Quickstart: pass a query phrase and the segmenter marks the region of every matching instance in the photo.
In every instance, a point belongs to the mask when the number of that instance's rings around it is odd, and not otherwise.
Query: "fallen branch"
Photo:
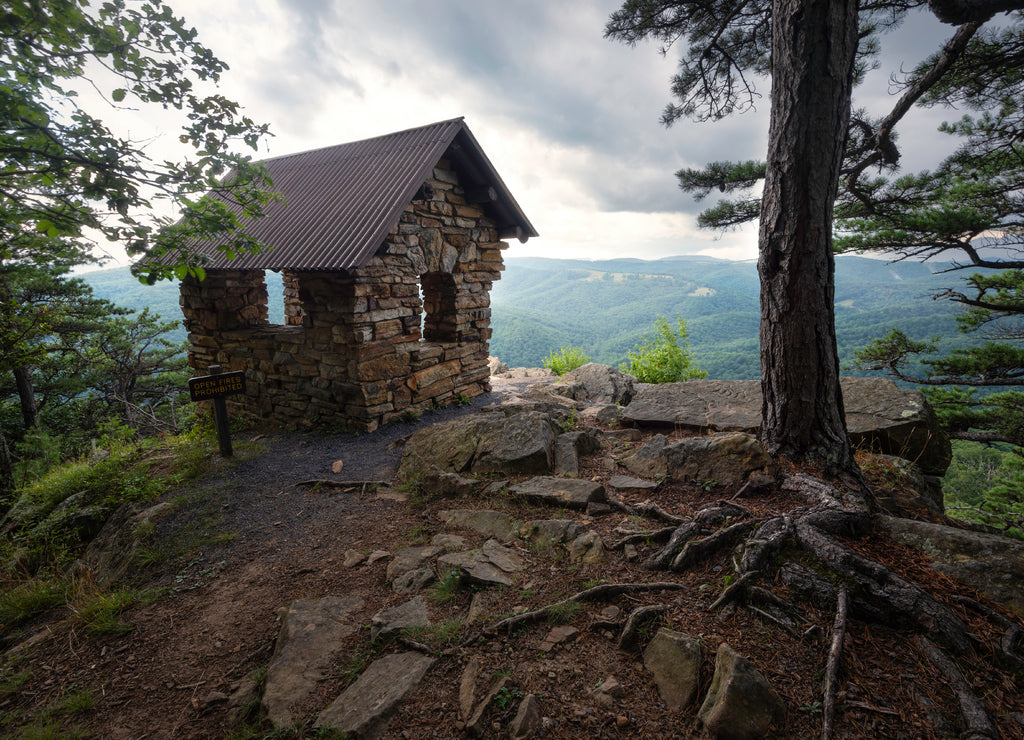
[[[849,595],[846,584],[842,584],[840,588],[837,601],[836,612],[832,630],[832,640],[827,663],[824,693],[822,731],[821,736],[822,740],[830,740],[832,736],[839,667],[846,632]]]
[[[311,486],[323,486],[333,488],[342,489],[360,487],[365,491],[367,486],[383,486],[387,485],[387,481],[377,481],[367,480],[357,481],[353,480],[347,481],[339,481],[327,479],[311,479],[297,482],[288,487]]]

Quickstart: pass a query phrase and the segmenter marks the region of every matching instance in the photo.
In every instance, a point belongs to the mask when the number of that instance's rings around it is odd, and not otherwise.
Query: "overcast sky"
[[[703,207],[678,189],[673,173],[683,167],[697,167],[714,160],[763,159],[766,148],[768,87],[757,111],[712,124],[679,123],[668,129],[659,124],[678,51],[661,56],[655,44],[630,47],[603,38],[604,23],[621,2],[608,0],[278,0],[168,0],[175,11],[199,30],[199,39],[232,67],[222,78],[222,92],[242,104],[250,117],[270,124],[273,135],[256,156],[274,156],[351,141],[462,116],[541,236],[522,245],[515,241],[507,254],[600,259],[621,256],[649,258],[698,253],[731,259],[756,258],[756,227],[724,234],[697,229],[694,216]],[[888,76],[902,61],[909,69],[950,33],[923,15],[905,26],[893,47],[903,52],[874,75],[874,105],[884,104]],[[905,162],[926,164],[938,136],[933,133],[940,117],[924,116],[904,149]],[[158,118],[131,121],[133,135],[174,141],[178,133]]]

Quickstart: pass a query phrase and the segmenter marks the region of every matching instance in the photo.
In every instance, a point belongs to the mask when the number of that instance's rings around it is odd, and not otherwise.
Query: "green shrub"
[[[706,377],[706,373],[695,365],[687,340],[688,336],[685,321],[677,316],[677,326],[674,330],[665,316],[660,316],[656,319],[654,335],[628,352],[628,361],[620,366],[621,370],[634,376],[642,383],[666,383]]]
[[[543,366],[552,370],[555,374],[559,376],[578,368],[591,361],[591,358],[586,354],[582,348],[573,346],[567,346],[560,349],[557,353],[553,351],[549,353],[548,357],[543,360]]]

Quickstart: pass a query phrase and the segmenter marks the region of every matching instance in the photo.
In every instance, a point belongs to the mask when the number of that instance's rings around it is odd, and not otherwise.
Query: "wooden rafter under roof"
[[[471,201],[477,202],[498,225],[499,238],[517,238],[523,241],[538,235],[461,117],[379,137],[263,160],[283,201],[273,201],[266,207],[266,216],[247,225],[249,233],[272,249],[256,255],[244,255],[228,260],[213,241],[189,247],[207,257],[206,269],[343,270],[364,265],[376,252],[442,156],[449,159]],[[174,255],[169,253],[157,262],[174,263]]]

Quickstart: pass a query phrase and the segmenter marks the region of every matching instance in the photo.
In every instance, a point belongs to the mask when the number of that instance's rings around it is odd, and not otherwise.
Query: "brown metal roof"
[[[482,207],[498,225],[499,238],[518,237],[523,241],[537,234],[461,117],[375,138],[263,160],[283,201],[269,203],[264,217],[246,225],[250,234],[273,248],[258,255],[244,255],[228,260],[213,241],[189,247],[209,257],[206,269],[265,269],[336,270],[362,266],[373,256],[441,157],[448,157],[464,188],[492,187],[498,198]],[[158,261],[165,264],[174,262],[174,254],[167,254]]]

